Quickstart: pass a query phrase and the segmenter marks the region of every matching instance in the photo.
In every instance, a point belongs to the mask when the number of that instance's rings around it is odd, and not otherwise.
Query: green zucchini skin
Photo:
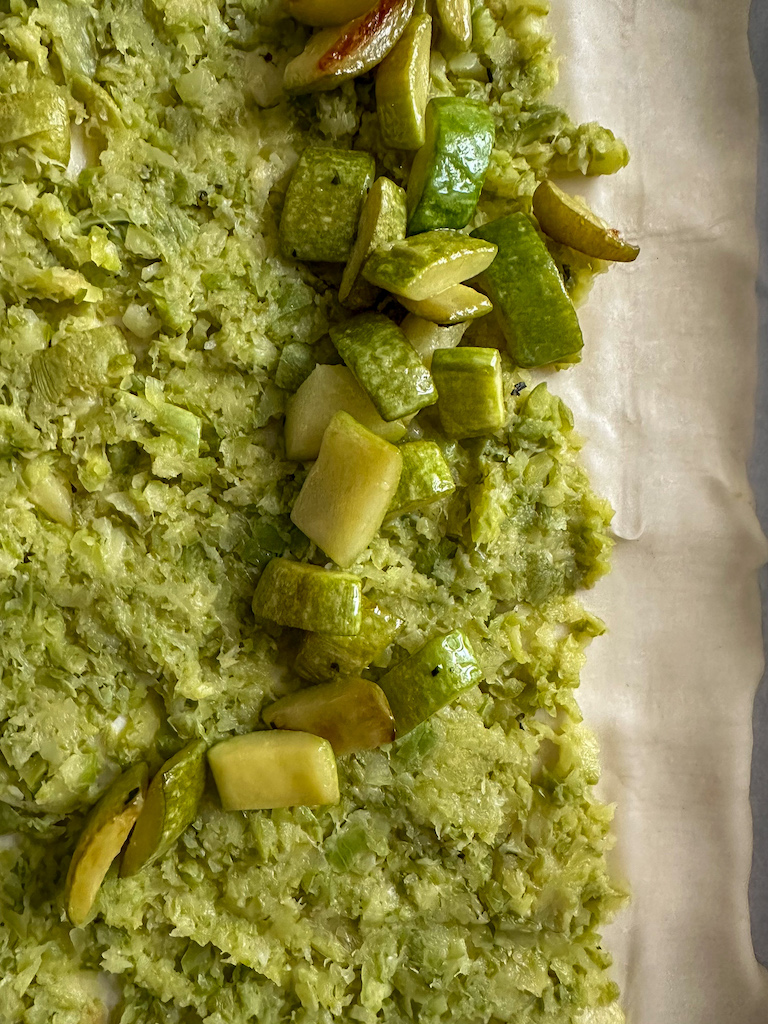
[[[385,674],[379,681],[379,685],[386,695],[395,718],[398,736],[402,736],[458,698],[462,692],[477,684],[482,674],[471,645],[461,629],[434,638],[412,656]]]
[[[437,401],[437,394],[431,374],[400,328],[386,316],[376,313],[363,313],[331,329],[331,338],[339,353],[367,393],[382,418],[389,422],[408,416]]]
[[[438,411],[443,429],[448,437],[463,438],[490,435],[503,427],[505,416],[501,356],[496,348],[464,347],[436,351],[431,364],[439,396]]]
[[[453,229],[436,229],[393,242],[374,251],[363,267],[363,277],[371,283],[387,290],[398,297],[418,301],[431,299],[469,279],[481,274],[495,258],[497,250],[495,245]]]
[[[253,600],[254,615],[269,619],[281,625],[332,634],[353,635],[359,633],[362,622],[362,588],[360,578],[350,573],[336,571],[283,558],[275,558],[267,564],[257,584]]]
[[[495,141],[495,128],[491,112],[480,101],[458,97],[440,97],[431,100],[427,107],[425,125],[425,143],[415,157],[408,185],[408,233],[414,234],[439,228],[465,228],[474,214],[479,200]]]
[[[583,346],[583,337],[576,312],[554,261],[535,227],[524,213],[516,213],[486,224],[472,232],[472,236],[494,242],[499,250],[493,263],[481,274],[478,282],[494,304],[494,311],[506,341],[509,353],[518,366],[531,367],[547,365],[577,354]]]
[[[387,515],[392,518],[418,510],[446,496],[455,490],[455,485],[450,469],[438,445],[432,441],[416,441],[401,444],[400,449],[403,460],[403,466],[398,487]]]
[[[301,156],[287,189],[279,229],[280,247],[284,257],[310,261],[346,263],[352,252],[363,202],[374,180],[375,162],[371,154],[323,147],[308,147]]]
[[[418,150],[426,140],[425,115],[429,90],[430,68],[430,48],[432,36],[432,17],[425,13],[413,16],[408,27],[394,48],[379,66],[376,75],[376,104],[382,138],[387,146],[394,149]]]

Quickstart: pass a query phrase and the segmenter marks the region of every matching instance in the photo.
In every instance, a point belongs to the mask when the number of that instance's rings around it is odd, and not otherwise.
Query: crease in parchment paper
[[[599,120],[627,139],[633,156],[629,167],[613,178],[565,182],[642,246],[640,260],[600,278],[581,316],[585,337],[584,361],[550,385],[573,406],[578,430],[590,440],[584,454],[594,485],[614,503],[617,541],[613,572],[585,600],[608,623],[609,635],[593,644],[580,694],[585,720],[600,736],[603,758],[602,796],[617,803],[615,865],[632,886],[632,904],[606,933],[630,1024],[760,1024],[768,1022],[768,973],[755,960],[750,935],[747,894],[752,842],[749,792],[752,703],[764,666],[758,574],[768,550],[756,517],[746,467],[753,436],[757,368],[755,186],[758,108],[747,43],[748,0],[590,0],[554,0],[552,15],[559,53],[565,54],[557,97],[578,120]]]

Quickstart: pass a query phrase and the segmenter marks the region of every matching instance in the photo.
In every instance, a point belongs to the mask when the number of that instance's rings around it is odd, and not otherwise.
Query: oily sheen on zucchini
[[[321,441],[286,453],[283,424],[289,403],[317,367],[342,365],[328,333],[353,315],[337,299],[367,193],[378,173],[406,191],[413,150],[386,147],[376,113],[376,66],[362,77],[308,78],[292,96],[284,88],[285,67],[305,51],[313,30],[339,35],[319,3],[291,3],[300,23],[275,0],[16,0],[0,6],[0,412],[0,660],[0,1021],[113,1021],[117,1024],[331,1024],[351,1020],[367,1024],[570,1024],[623,1019],[600,931],[625,898],[606,868],[612,812],[594,796],[598,757],[575,698],[586,647],[603,629],[576,596],[608,570],[610,507],[589,488],[570,412],[550,387],[515,365],[501,338],[486,359],[500,366],[502,403],[477,437],[447,437],[435,403],[395,430],[381,445],[426,444],[431,467],[417,470],[397,515],[386,498],[363,549],[337,551],[362,591],[359,634],[322,633],[253,613],[254,591],[275,559],[339,570],[290,518]],[[627,160],[626,146],[597,124],[577,125],[546,99],[556,71],[542,2],[474,3],[459,36],[445,30],[451,4],[435,9],[432,90],[481,105],[493,121],[494,146],[469,228],[529,208],[540,178],[617,171]],[[402,733],[396,742],[335,757],[326,739],[298,730],[288,740],[232,739],[266,735],[269,707],[306,687],[342,677],[389,686]],[[120,877],[120,848],[137,807],[98,802],[132,770],[161,781],[127,867],[136,873]],[[489,350],[474,325],[493,335],[506,299],[466,331],[414,318],[406,326],[427,363],[440,349]],[[479,667],[453,685],[442,661],[418,659],[439,638],[458,636]],[[551,251],[569,296],[582,296],[600,264],[561,245]],[[212,754],[223,796],[197,766],[192,802],[173,759],[199,742]],[[293,791],[273,773],[273,744],[299,781]],[[378,291],[379,311],[399,327],[406,310]],[[299,184],[290,195],[291,174],[309,148]],[[65,917],[74,886],[78,929]],[[82,872],[88,845],[99,871]],[[345,196],[344,221],[327,214]],[[406,143],[416,146],[420,105]],[[345,3],[344,20],[367,14]],[[396,680],[408,683],[397,708]]]

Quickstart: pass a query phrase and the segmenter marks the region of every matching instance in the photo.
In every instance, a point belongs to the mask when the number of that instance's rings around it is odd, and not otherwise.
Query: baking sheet
[[[618,176],[578,188],[643,246],[640,261],[601,280],[582,316],[587,342],[582,366],[558,378],[557,387],[572,404],[580,430],[591,439],[585,454],[595,482],[615,503],[617,544],[614,571],[587,600],[606,619],[612,632],[592,647],[581,696],[585,717],[600,732],[604,761],[603,793],[617,803],[618,867],[630,880],[635,899],[609,935],[632,1024],[764,1024],[768,1019],[768,973],[756,962],[751,943],[747,896],[752,834],[748,799],[752,703],[764,667],[758,573],[768,554],[745,471],[753,434],[757,366],[755,180],[758,123],[755,85],[747,47],[748,0],[569,0],[552,5],[560,51],[567,54],[559,93],[576,118],[600,120],[625,136],[633,152],[632,164]]]

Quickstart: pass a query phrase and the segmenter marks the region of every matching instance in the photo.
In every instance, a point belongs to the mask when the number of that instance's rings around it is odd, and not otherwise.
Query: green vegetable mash
[[[0,916],[0,1020],[7,1024],[245,1024],[329,1024],[333,1021],[593,1024],[622,1020],[599,931],[624,898],[606,871],[611,809],[594,799],[598,755],[574,697],[587,643],[604,629],[572,596],[608,570],[610,507],[588,488],[570,413],[556,396],[502,356],[508,424],[491,437],[447,442],[434,409],[420,413],[407,436],[437,443],[458,486],[447,497],[389,521],[353,567],[367,599],[406,623],[397,638],[364,674],[375,681],[437,636],[462,628],[482,665],[483,681],[393,745],[340,758],[338,806],[225,813],[210,787],[195,822],[169,852],[128,879],[109,874],[89,924],[75,930],[64,918],[63,881],[87,811],[123,769],[142,760],[153,770],[197,736],[208,744],[262,727],[260,710],[303,683],[291,668],[301,634],[254,618],[250,605],[262,568],[277,555],[328,564],[289,519],[308,467],[284,457],[284,405],[317,363],[339,362],[327,330],[347,316],[336,300],[342,267],[309,266],[281,256],[277,224],[290,175],[306,145],[352,147],[377,156],[378,170],[405,186],[411,154],[382,147],[370,74],[326,92],[287,99],[281,83],[285,64],[300,52],[310,32],[286,16],[279,0],[0,0]],[[536,182],[550,173],[605,173],[627,162],[625,146],[596,124],[577,126],[544,99],[557,74],[545,25],[547,0],[474,2],[472,49],[432,54],[431,93],[480,99],[494,115],[496,140],[476,223],[529,207]],[[551,249],[573,297],[581,297],[601,264],[553,242]]]

